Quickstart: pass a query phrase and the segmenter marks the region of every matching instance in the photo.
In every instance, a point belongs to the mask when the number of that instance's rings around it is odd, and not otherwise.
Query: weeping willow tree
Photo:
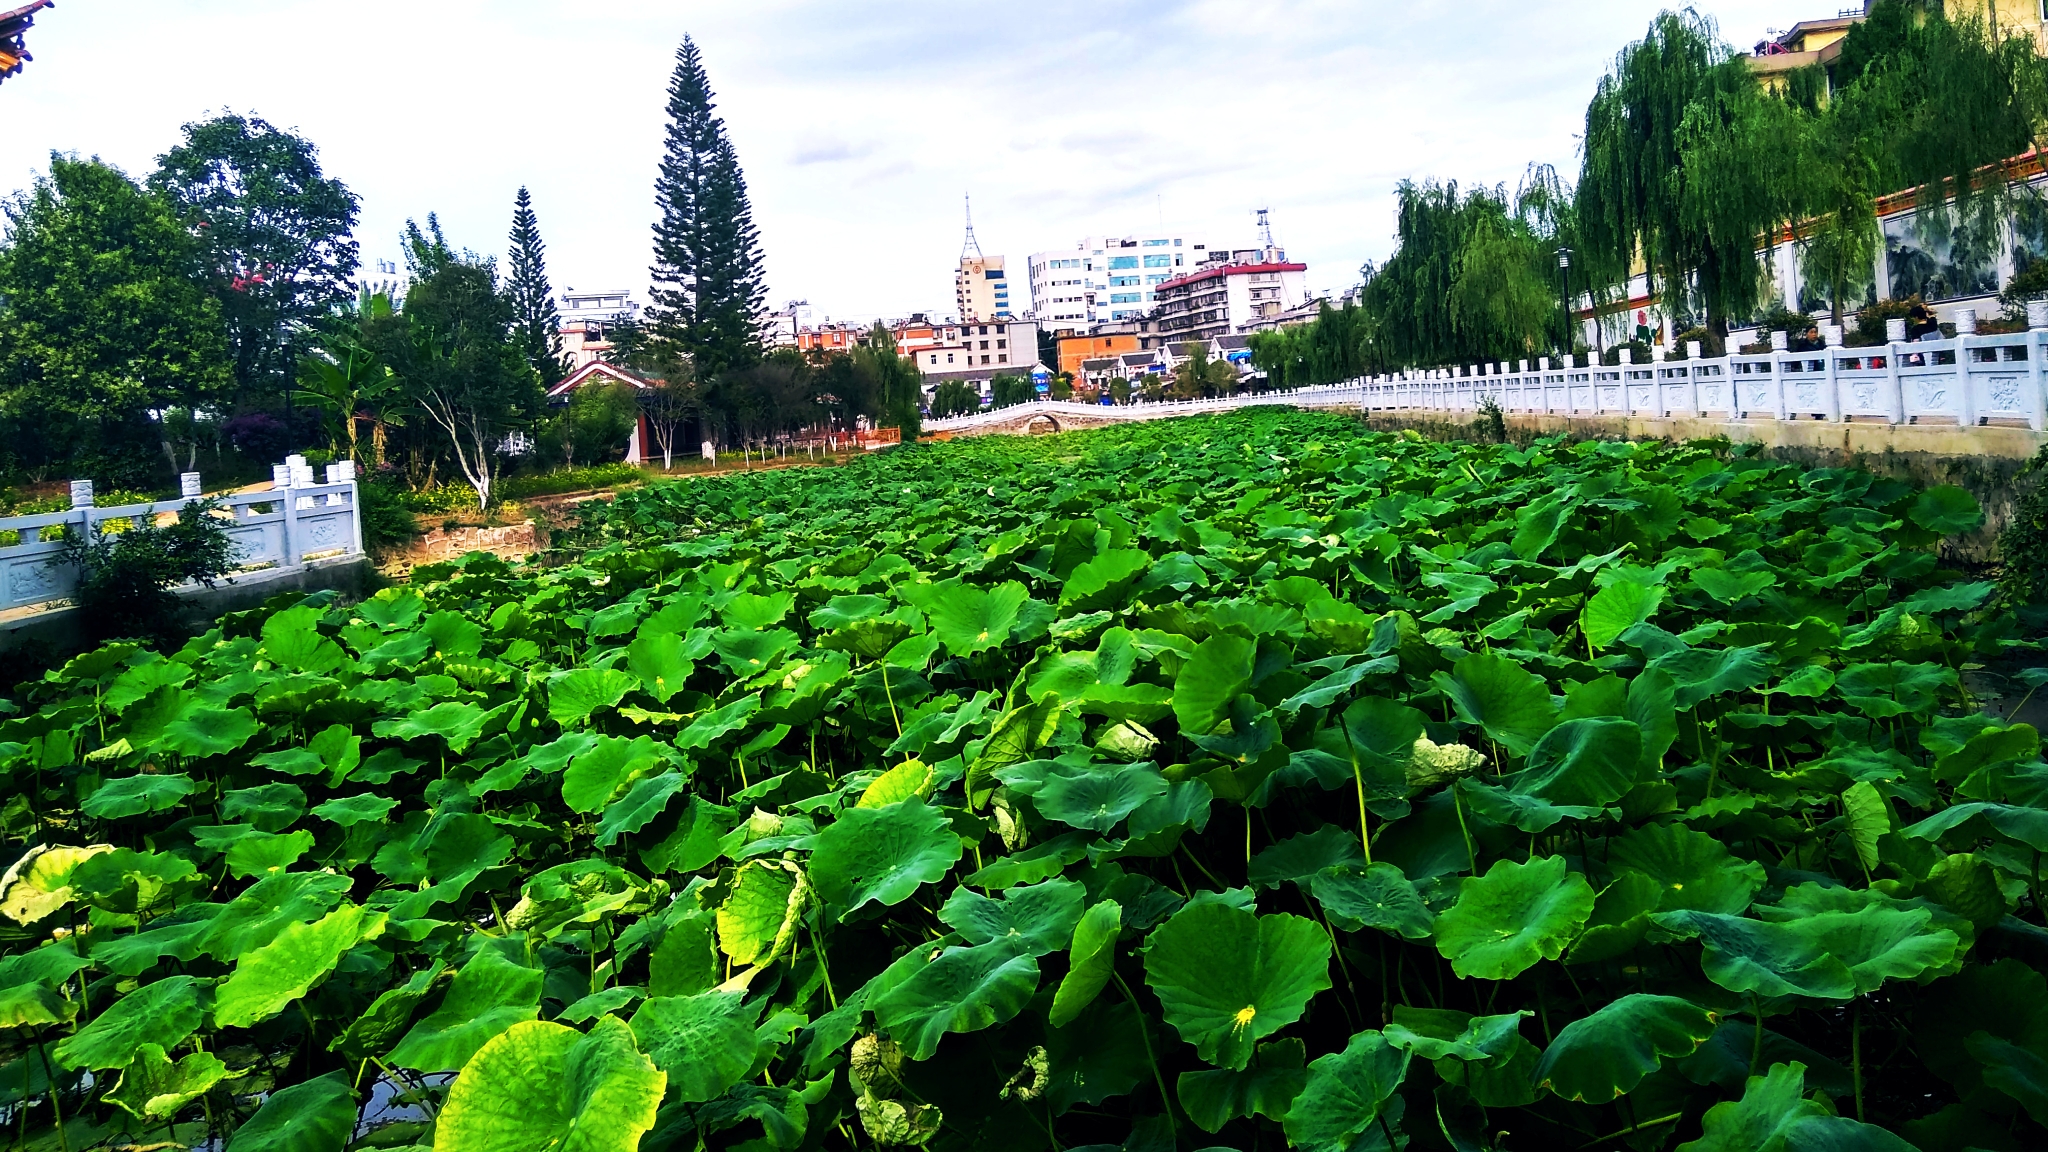
[[[1249,335],[1253,366],[1264,372],[1270,388],[1289,389],[1348,380],[1379,368],[1368,360],[1370,342],[1366,311],[1352,304],[1334,309],[1325,300],[1316,319],[1308,323]]]
[[[1578,216],[1587,249],[1608,269],[1626,269],[1641,261],[1656,292],[1678,305],[1695,298],[1711,332],[1725,337],[1730,319],[1753,311],[1763,281],[1758,242],[1790,213],[1781,181],[1771,173],[1770,136],[1763,123],[1784,103],[1762,95],[1745,61],[1720,40],[1712,20],[1688,9],[1659,14],[1643,39],[1624,48],[1588,106],[1582,171],[1578,187]]]

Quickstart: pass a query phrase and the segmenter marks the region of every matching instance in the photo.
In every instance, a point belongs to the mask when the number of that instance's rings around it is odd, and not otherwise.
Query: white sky
[[[319,146],[323,165],[360,195],[362,258],[396,258],[402,221],[437,211],[453,244],[502,253],[515,188],[532,189],[556,289],[629,286],[644,299],[666,86],[681,36],[695,36],[747,177],[768,263],[771,303],[806,298],[820,319],[950,312],[963,194],[971,191],[982,250],[1006,256],[1020,283],[1027,253],[1165,224],[1196,242],[1244,247],[1254,241],[1253,208],[1270,207],[1278,237],[1318,290],[1340,290],[1393,248],[1393,187],[1404,177],[1514,184],[1532,160],[1575,174],[1584,105],[1603,69],[1663,5],[1642,0],[1408,2],[1313,0],[1103,0],[964,5],[915,0],[583,0],[543,4],[519,0],[59,0],[27,35],[33,62],[0,87],[0,192],[29,185],[53,149],[103,157],[140,178],[179,137],[180,124],[229,108],[299,130]],[[1728,40],[1747,48],[1770,27],[1833,13],[1750,0],[1709,3]]]

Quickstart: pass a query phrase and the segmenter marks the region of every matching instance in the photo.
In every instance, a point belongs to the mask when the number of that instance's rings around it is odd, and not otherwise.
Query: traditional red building
[[[34,22],[34,15],[42,9],[54,6],[53,0],[32,0],[28,4],[0,12],[0,82],[20,71],[24,63],[32,58],[25,48],[24,33]]]

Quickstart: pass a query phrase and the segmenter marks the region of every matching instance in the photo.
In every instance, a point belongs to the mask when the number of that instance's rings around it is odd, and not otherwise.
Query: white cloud
[[[178,137],[179,125],[227,107],[299,129],[320,147],[324,165],[362,195],[364,257],[395,256],[402,221],[437,210],[452,241],[484,251],[501,250],[516,187],[532,189],[557,286],[644,285],[667,82],[682,34],[697,38],[747,177],[769,263],[771,300],[801,297],[839,318],[949,309],[963,192],[972,192],[981,247],[1012,260],[1093,234],[1169,224],[1214,244],[1250,243],[1254,208],[1271,207],[1280,238],[1318,286],[1340,287],[1392,248],[1392,187],[1405,177],[1513,184],[1532,160],[1573,171],[1584,102],[1613,53],[1644,29],[1660,5],[1616,0],[1560,5],[1312,0],[1099,1],[967,6],[922,0],[779,0],[734,4],[591,0],[572,6],[512,0],[333,3],[329,0],[73,0],[43,13],[28,38],[35,60],[0,88],[0,189],[26,185],[53,149],[103,157],[141,176]],[[1780,4],[1734,0],[1716,7],[1732,40],[1745,45],[1785,16]]]

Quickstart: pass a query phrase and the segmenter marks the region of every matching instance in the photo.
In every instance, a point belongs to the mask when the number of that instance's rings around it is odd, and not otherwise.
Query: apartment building
[[[1005,257],[985,257],[978,254],[962,257],[955,275],[956,313],[963,322],[1008,321],[1013,314],[1005,268]]]
[[[1083,331],[1103,322],[1141,317],[1153,307],[1158,286],[1192,269],[1208,255],[1206,247],[1168,231],[1115,237],[1099,236],[1084,238],[1072,248],[1034,253],[1029,257],[1027,269],[1033,312],[1038,321],[1053,330]]]
[[[937,326],[911,332],[911,341],[898,337],[899,351],[912,358],[924,375],[986,368],[996,375],[1007,371],[1023,375],[1038,366],[1037,341],[1039,326],[1035,321],[1011,321]]]
[[[1238,335],[1277,323],[1280,317],[1304,304],[1308,297],[1305,263],[1287,261],[1284,250],[1271,246],[1213,253],[1200,266],[1157,287],[1157,309],[1152,318],[1161,334],[1170,341]]]

